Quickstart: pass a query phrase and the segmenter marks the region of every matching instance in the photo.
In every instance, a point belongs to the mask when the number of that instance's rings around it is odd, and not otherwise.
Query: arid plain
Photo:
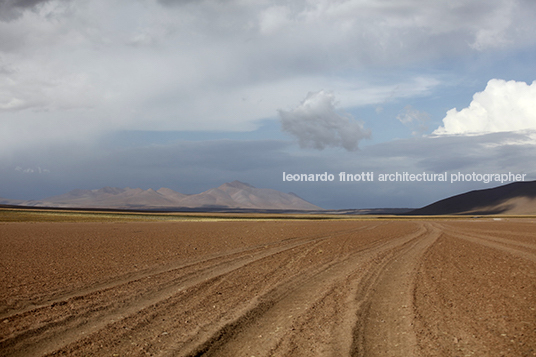
[[[2,210],[0,226],[0,356],[377,356],[536,356],[536,218],[419,218],[361,217],[348,219],[260,216],[231,217],[227,215],[208,217],[181,215],[126,215],[102,213],[33,213]]]

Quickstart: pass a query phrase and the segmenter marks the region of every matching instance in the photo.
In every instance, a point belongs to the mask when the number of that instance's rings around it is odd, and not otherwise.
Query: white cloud
[[[311,148],[322,150],[327,147],[341,147],[349,151],[353,151],[358,149],[358,144],[362,139],[370,137],[370,131],[364,129],[362,124],[354,119],[350,114],[342,112],[335,111],[335,99],[333,94],[322,91],[313,93],[309,92],[304,101],[294,109],[288,111],[280,110],[279,114],[281,118],[282,130],[289,133],[297,138],[301,148]]]
[[[459,111],[455,108],[448,111],[446,116],[443,120],[443,125],[432,133],[438,135],[463,134],[464,135],[536,129],[536,81],[529,85],[524,82],[508,81],[497,79],[492,79],[488,83],[484,91],[475,94],[469,106]]]
[[[397,118],[399,121],[411,129],[412,129],[412,135],[423,134],[428,128],[427,124],[430,120],[430,116],[427,112],[420,111],[414,108],[410,105],[407,105],[399,114]]]

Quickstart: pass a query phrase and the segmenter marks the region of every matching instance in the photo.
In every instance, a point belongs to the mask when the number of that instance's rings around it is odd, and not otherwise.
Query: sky
[[[297,0],[293,1],[233,0],[0,0],[0,197],[14,199],[41,199],[76,189],[96,189],[107,186],[152,189],[167,187],[186,194],[198,193],[236,179],[258,187],[293,193],[325,209],[404,207],[420,207],[440,199],[471,190],[508,184],[475,179],[451,182],[454,175],[525,174],[525,181],[536,180],[536,2],[532,0]],[[448,181],[380,181],[380,175],[400,174],[444,174]],[[283,181],[283,174],[333,174],[334,181]],[[374,173],[374,181],[340,182],[338,174]]]

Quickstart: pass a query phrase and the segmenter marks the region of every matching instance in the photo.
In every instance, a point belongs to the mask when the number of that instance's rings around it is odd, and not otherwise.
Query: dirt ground
[[[0,356],[361,356],[536,356],[536,220],[512,219],[485,219],[398,220],[382,219],[335,221],[310,221],[306,220],[124,223],[0,223]]]

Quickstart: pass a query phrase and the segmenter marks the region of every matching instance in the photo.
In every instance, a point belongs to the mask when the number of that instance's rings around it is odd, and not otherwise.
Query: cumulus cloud
[[[430,120],[430,116],[427,112],[420,111],[414,108],[410,105],[408,105],[398,114],[397,119],[402,123],[411,129],[413,135],[423,134],[428,128],[427,124]]]
[[[460,134],[465,135],[536,129],[536,80],[530,85],[524,82],[508,81],[497,79],[492,79],[488,83],[484,91],[475,94],[469,106],[459,111],[455,108],[448,111],[446,116],[443,120],[443,125],[434,131],[433,134],[440,135]]]
[[[282,130],[289,133],[297,138],[301,148],[311,148],[322,150],[327,147],[341,147],[349,151],[353,151],[358,149],[358,144],[362,139],[370,137],[370,131],[365,129],[362,124],[354,119],[350,114],[342,112],[337,112],[335,106],[335,99],[333,94],[326,91],[310,92],[299,106],[289,111],[279,110],[279,114],[281,119]]]
[[[342,1],[314,0],[281,1],[203,0],[113,1],[97,0],[77,1],[61,0],[0,0],[0,112],[4,121],[0,135],[0,155],[20,147],[88,137],[118,130],[177,130],[246,131],[255,129],[260,119],[274,118],[277,108],[287,108],[297,103],[310,88],[331,88],[348,107],[394,102],[398,99],[425,95],[440,85],[438,76],[411,71],[391,73],[407,65],[426,64],[438,58],[465,56],[468,51],[481,51],[507,46],[522,48],[534,43],[536,7],[528,0],[506,2],[502,0],[446,1],[423,2],[419,0],[395,1],[354,0]]]

